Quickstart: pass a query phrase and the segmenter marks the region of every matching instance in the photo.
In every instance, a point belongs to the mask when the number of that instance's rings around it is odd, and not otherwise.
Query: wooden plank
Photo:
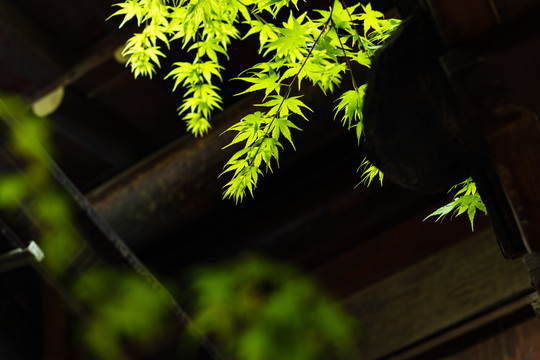
[[[540,103],[537,95],[540,91],[540,85],[529,80],[539,78],[540,72],[537,65],[540,60],[540,38],[537,24],[540,19],[540,6],[521,16],[505,23],[481,39],[449,52],[442,60],[466,116],[460,117],[459,127],[469,133],[468,143],[475,157],[475,167],[486,169],[486,176],[474,176],[483,195],[489,213],[493,215],[492,219],[503,248],[509,249],[507,256],[522,255],[523,251],[515,246],[518,237],[528,242],[528,250],[538,251],[540,244],[532,244],[540,231],[534,224],[540,200],[540,195],[534,191],[540,175],[536,170],[540,157],[539,148],[535,146],[540,136],[540,129],[536,124]],[[509,67],[510,63],[517,65]]]
[[[496,25],[500,20],[492,1],[488,0],[456,0],[452,1],[438,0],[429,0],[428,6],[445,41],[451,46],[473,37],[481,35]]]
[[[493,0],[493,3],[497,10],[498,14],[500,14],[501,21],[507,21],[521,14],[531,10],[534,6],[538,6],[538,0]]]
[[[502,328],[511,319],[517,318],[521,320],[534,317],[534,312],[529,303],[528,295],[519,298],[511,302],[479,316],[456,327],[442,333],[396,355],[389,357],[389,360],[428,359],[432,359],[457,353],[463,349],[469,347],[471,343],[477,342],[479,337],[486,338],[486,334],[494,334],[493,328]]]
[[[474,235],[465,240],[351,296],[345,301],[345,305],[361,322],[364,331],[359,335],[358,343],[363,359],[376,359],[396,352],[485,312],[530,291],[529,278],[520,261],[504,260],[499,250],[493,232],[489,230]]]
[[[500,334],[489,338],[456,354],[442,358],[445,360],[512,360],[516,359],[521,360],[536,360],[540,358],[540,343],[538,339],[540,336],[540,321],[536,318],[531,318],[527,320],[501,332]]]
[[[428,0],[427,4],[443,37],[446,41],[448,45],[453,46],[473,38],[484,34],[501,24],[511,20],[520,15],[529,11],[538,5],[538,1],[534,0],[456,0],[452,1],[440,0]]]
[[[445,203],[441,201],[437,204],[424,204],[425,208],[431,209],[422,213],[414,213],[410,207],[404,211],[414,215],[398,224],[392,224],[386,219],[387,225],[379,228],[381,232],[375,236],[366,238],[365,231],[356,233],[362,235],[362,241],[356,247],[324,264],[315,270],[314,274],[321,283],[334,294],[341,297],[349,296],[382,280],[387,277],[399,272],[420,261],[457,243],[462,239],[471,235],[471,229],[468,218],[460,217],[452,220],[448,219],[442,223],[436,222],[432,219],[422,221],[428,214]],[[475,230],[480,231],[489,227],[489,222],[486,216],[478,214],[475,220]],[[431,241],[435,237],[438,241]],[[397,216],[393,215],[392,220]]]
[[[540,128],[538,124],[537,115],[531,112],[524,112],[517,115],[519,119],[514,121],[497,131],[488,135],[487,140],[493,160],[504,188],[505,193],[512,205],[514,215],[518,223],[523,240],[529,252],[540,252],[540,224],[537,220],[540,215],[540,188],[538,184],[540,177],[540,170],[538,166],[540,162]]]

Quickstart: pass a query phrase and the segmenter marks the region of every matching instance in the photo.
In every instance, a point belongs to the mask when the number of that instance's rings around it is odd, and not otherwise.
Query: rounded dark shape
[[[439,58],[445,48],[430,20],[423,13],[416,13],[405,20],[374,57],[368,79],[364,102],[363,112],[366,137],[365,148],[368,159],[376,166],[383,171],[388,178],[405,187],[424,192],[434,192],[447,191],[450,187],[468,176],[468,162],[460,142],[454,119],[457,115],[457,105],[448,82],[439,62]]]

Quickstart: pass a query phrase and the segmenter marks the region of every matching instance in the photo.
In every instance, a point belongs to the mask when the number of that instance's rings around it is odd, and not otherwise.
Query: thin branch
[[[328,25],[332,20],[332,16],[334,7],[332,5],[330,12],[329,17],[315,41],[313,45],[310,49],[303,62],[299,70],[295,75],[288,85],[288,89],[286,94],[279,105],[276,112],[269,123],[265,126],[265,131],[262,137],[267,139],[269,136],[270,128],[272,124],[279,115],[281,108],[290,95],[292,90],[292,88],[306,64],[314,49],[325,32],[328,27]],[[262,142],[257,148],[256,153],[248,161],[248,166],[253,166],[253,164],[262,147]]]
[[[337,32],[337,27],[333,20],[332,21],[332,26],[335,30],[336,31],[336,35],[340,44],[342,50],[344,54],[346,64],[350,74],[353,87],[356,91],[358,89],[353,72],[352,67],[349,60],[349,57],[345,48],[338,33]]]

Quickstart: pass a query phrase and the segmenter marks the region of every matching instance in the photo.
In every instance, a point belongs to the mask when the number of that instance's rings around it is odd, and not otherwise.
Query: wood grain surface
[[[454,355],[440,358],[446,360],[535,360],[540,359],[540,321],[536,318],[531,318],[515,326],[505,330],[499,334],[490,338]]]
[[[529,277],[520,261],[503,259],[493,234],[489,229],[471,237],[426,259],[351,296],[345,301],[345,305],[361,322],[363,326],[358,342],[363,359],[377,359],[397,352],[506,303],[530,291]]]

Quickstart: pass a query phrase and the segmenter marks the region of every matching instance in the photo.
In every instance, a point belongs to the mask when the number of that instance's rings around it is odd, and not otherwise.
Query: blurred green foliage
[[[51,158],[49,154],[52,150],[49,125],[46,119],[35,116],[28,108],[20,98],[4,95],[0,97],[0,117],[3,122],[2,127],[8,130],[6,138],[6,148],[14,164],[13,172],[0,176],[0,208],[13,211],[18,208],[24,208],[27,214],[39,228],[40,234],[39,244],[46,255],[44,261],[47,268],[55,274],[59,275],[67,268],[80,247],[75,230],[72,225],[71,214],[67,200],[56,191],[50,171]]]
[[[220,344],[238,360],[313,360],[323,358],[329,353],[343,355],[353,348],[353,321],[309,279],[290,267],[253,256],[246,256],[220,267],[195,270],[193,285],[195,296],[195,317],[187,334],[212,334]],[[0,176],[0,209],[7,212],[23,208],[39,229],[38,242],[45,254],[44,266],[61,280],[83,245],[75,226],[69,200],[61,195],[50,171],[51,159],[48,154],[52,150],[48,122],[31,114],[20,100],[8,97],[0,97],[0,117],[9,129],[5,148],[13,159],[14,171]],[[168,329],[168,321],[174,318],[162,296],[137,273],[108,266],[98,262],[71,278],[71,289],[75,298],[84,308],[87,315],[78,325],[80,337],[94,358],[109,360],[130,359],[130,350],[139,355],[161,338]]]
[[[11,172],[0,175],[0,210],[11,212],[23,209],[39,230],[37,242],[45,254],[44,263],[46,269],[61,279],[83,246],[75,227],[69,200],[61,194],[50,171],[51,161],[49,154],[52,149],[49,124],[46,119],[34,116],[20,99],[4,95],[0,97],[0,115],[2,128],[7,130],[2,152],[12,162],[13,168]],[[137,342],[139,349],[145,346],[158,333],[168,308],[155,290],[150,287],[138,274],[98,265],[83,271],[74,280],[72,289],[77,301],[83,304],[89,314],[87,322],[78,324],[82,339],[91,353],[99,359],[125,359],[124,348],[129,342]]]
[[[97,267],[84,272],[73,287],[75,294],[80,301],[90,308],[90,315],[83,334],[83,338],[93,353],[101,359],[110,360],[128,359],[123,352],[123,346],[129,343],[135,343],[139,350],[152,345],[152,341],[159,337],[166,328],[165,324],[170,312],[158,292],[153,289],[136,273],[105,267]]]
[[[220,346],[239,360],[273,360],[278,359],[301,360],[324,359],[331,351],[337,358],[353,350],[354,321],[337,305],[311,280],[290,267],[251,255],[248,255],[220,267],[196,270],[194,278],[195,306],[193,326],[216,338]]]

